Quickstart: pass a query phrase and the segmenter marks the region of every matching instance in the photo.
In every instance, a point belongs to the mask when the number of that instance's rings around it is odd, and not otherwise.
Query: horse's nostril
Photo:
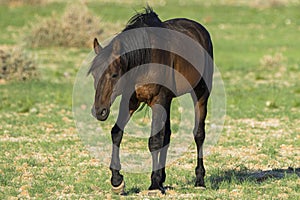
[[[107,112],[107,109],[103,109],[100,114],[101,114],[102,117],[106,116]]]

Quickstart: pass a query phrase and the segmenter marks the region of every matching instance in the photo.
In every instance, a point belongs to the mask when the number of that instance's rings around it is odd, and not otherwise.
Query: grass
[[[42,16],[44,17],[49,16],[54,12],[61,12],[64,10],[65,4],[63,3],[53,3],[46,6],[38,5],[23,5],[20,7],[9,7],[11,6],[5,4],[0,6],[0,18],[4,20],[0,21],[1,34],[0,35],[0,43],[3,44],[7,44],[11,45],[14,44],[18,44],[21,42],[19,37],[14,39],[11,37],[14,35],[18,35],[19,30],[26,24],[32,21],[34,21],[37,16]],[[20,17],[15,17],[17,16],[22,16]]]
[[[207,174],[205,178],[207,190],[194,189],[195,145],[191,142],[190,151],[168,166],[166,185],[171,188],[163,198],[200,199],[297,199],[300,192],[299,172],[300,160],[299,116],[300,98],[299,84],[300,66],[298,33],[300,29],[299,14],[299,4],[265,7],[229,4],[223,4],[214,1],[210,4],[193,1],[179,6],[179,1],[169,0],[163,5],[156,2],[154,8],[163,20],[175,17],[187,17],[203,23],[211,33],[214,45],[215,60],[224,80],[227,98],[227,114],[224,128],[217,145],[210,149],[210,154],[204,158]],[[72,114],[72,90],[77,71],[90,50],[85,48],[50,47],[52,48],[26,48],[37,56],[38,69],[41,77],[23,82],[11,81],[0,84],[0,159],[0,199],[32,198],[41,199],[87,199],[120,198],[110,193],[110,172],[106,164],[101,163],[97,158],[92,157],[76,131]],[[24,4],[16,7],[0,4],[0,46],[19,46],[19,39],[11,36],[18,34],[19,30],[35,19],[35,15],[50,17],[53,11],[62,14],[67,3],[57,0],[56,3],[33,5]],[[109,23],[117,23],[124,24],[134,13],[134,9],[140,9],[142,3],[126,3],[122,4],[106,1],[90,1],[87,5],[91,11]],[[146,191],[150,183],[150,173],[134,173],[124,172],[128,194],[124,199],[159,198],[148,195]],[[133,143],[128,137],[124,140]]]

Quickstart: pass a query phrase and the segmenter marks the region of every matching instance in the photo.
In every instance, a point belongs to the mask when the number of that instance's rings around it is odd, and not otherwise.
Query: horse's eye
[[[119,75],[117,73],[113,73],[115,74],[111,74],[113,75],[110,77],[115,78]]]

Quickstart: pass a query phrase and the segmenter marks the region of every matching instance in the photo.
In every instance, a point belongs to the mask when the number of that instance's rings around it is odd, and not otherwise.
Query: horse
[[[205,121],[207,114],[207,106],[212,87],[213,65],[213,46],[209,32],[200,23],[184,18],[178,18],[162,21],[149,5],[141,12],[137,12],[128,22],[124,29],[111,40],[107,46],[102,47],[95,37],[93,46],[96,54],[87,73],[92,75],[94,79],[95,96],[91,111],[93,116],[100,121],[105,121],[109,115],[111,106],[117,96],[121,96],[119,111],[116,123],[111,129],[112,153],[110,166],[111,174],[111,184],[114,192],[124,193],[125,184],[123,175],[120,173],[121,167],[119,155],[121,143],[125,127],[133,113],[139,110],[140,105],[145,105],[150,107],[152,111],[151,132],[148,142],[148,147],[151,153],[152,163],[151,184],[148,190],[158,190],[165,194],[164,183],[166,179],[165,168],[168,148],[170,143],[171,132],[170,121],[170,106],[173,99],[184,94],[190,93],[194,103],[195,113],[194,139],[197,150],[197,165],[195,169],[196,178],[195,187],[205,187],[204,177],[205,171],[203,160],[203,145],[205,138]],[[178,51],[190,56],[192,60],[184,58]],[[193,42],[182,42],[184,37]],[[129,72],[133,73],[124,78]]]

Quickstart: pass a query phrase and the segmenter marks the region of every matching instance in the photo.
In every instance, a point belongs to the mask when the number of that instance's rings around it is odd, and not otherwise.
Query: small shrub
[[[0,49],[0,80],[26,80],[37,76],[36,65],[31,56],[20,49]]]
[[[294,1],[288,0],[256,0],[252,1],[249,1],[250,6],[257,8],[268,8],[279,7],[286,6],[293,2]]]
[[[20,6],[25,4],[30,5],[37,5],[44,4],[45,2],[45,0],[1,0],[0,3],[1,4],[7,4],[11,6]]]
[[[31,47],[63,46],[68,47],[90,47],[92,43],[93,38],[97,36],[103,32],[99,27],[100,19],[97,17],[91,14],[86,6],[82,4],[75,4],[67,7],[63,15],[59,16],[54,12],[50,18],[42,19],[38,19],[41,21],[36,24],[32,24],[27,28],[30,30],[28,35],[25,36],[25,42]]]
[[[260,60],[260,64],[264,67],[275,67],[282,66],[285,59],[283,55],[281,54],[283,53],[277,53],[274,55],[264,55]]]

